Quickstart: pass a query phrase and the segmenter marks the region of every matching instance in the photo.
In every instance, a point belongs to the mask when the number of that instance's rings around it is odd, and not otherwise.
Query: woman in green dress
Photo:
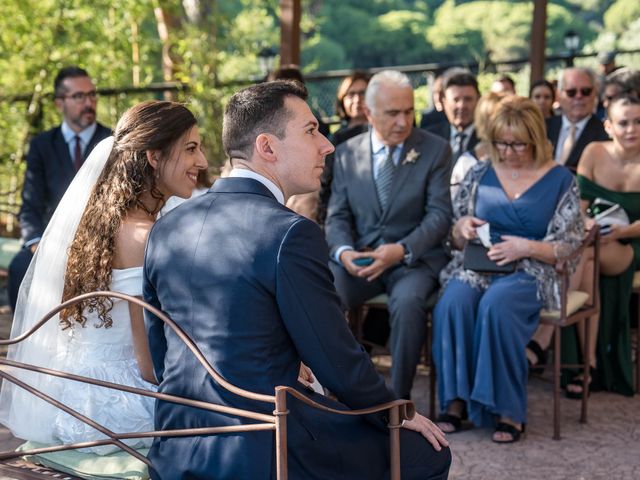
[[[640,266],[640,100],[634,95],[615,98],[609,106],[605,127],[612,141],[590,143],[585,149],[578,165],[577,178],[584,211],[590,206],[597,197],[620,205],[629,216],[629,225],[612,225],[609,232],[602,235],[600,253],[600,282],[601,308],[599,325],[592,326],[593,334],[597,328],[596,364],[597,368],[592,378],[594,388],[601,388],[627,395],[633,395],[632,364],[631,360],[629,306],[634,273]],[[568,382],[567,391],[580,395],[582,389],[580,383]]]

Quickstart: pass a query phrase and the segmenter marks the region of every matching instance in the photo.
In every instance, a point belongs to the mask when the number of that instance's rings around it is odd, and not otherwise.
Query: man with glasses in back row
[[[602,141],[609,140],[603,125],[594,113],[598,95],[596,76],[590,68],[569,68],[562,71],[559,77],[558,94],[562,115],[552,117],[547,120],[547,135],[554,147],[554,160],[575,172],[579,159],[586,145],[594,141]]]
[[[95,145],[112,133],[110,129],[96,122],[97,95],[95,86],[86,70],[75,66],[68,66],[59,71],[54,81],[54,94],[56,108],[64,115],[62,124],[38,135],[32,140],[26,158],[27,163],[22,194],[22,205],[19,215],[23,248],[16,254],[9,267],[9,297],[10,305],[14,310],[20,285],[40,239],[52,214],[76,173]]]

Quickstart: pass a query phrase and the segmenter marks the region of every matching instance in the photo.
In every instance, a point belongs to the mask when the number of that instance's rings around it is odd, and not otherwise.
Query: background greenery
[[[100,88],[143,86],[160,81],[177,81],[189,84],[189,93],[176,93],[173,98],[188,102],[199,117],[211,165],[220,165],[224,160],[219,143],[221,113],[225,98],[240,85],[260,77],[257,54],[262,47],[279,45],[278,0],[0,0],[0,127],[0,191],[19,188],[24,152],[31,136],[60,122],[51,97],[53,77],[60,67],[77,63],[87,68]],[[361,68],[436,62],[478,62],[491,73],[481,74],[481,85],[488,85],[493,75],[490,63],[528,56],[533,1],[376,0],[303,0],[302,37],[302,68],[307,73],[322,70]],[[583,51],[640,48],[640,2],[636,0],[559,0],[548,3],[547,53],[562,53],[564,32],[571,29],[581,34]],[[103,96],[99,103],[99,120],[113,127],[125,108],[154,94],[142,93]],[[520,93],[527,92],[527,68],[514,73]],[[426,104],[426,86],[418,90],[419,106]],[[636,60],[622,59],[628,65]],[[16,95],[27,95],[18,101]]]

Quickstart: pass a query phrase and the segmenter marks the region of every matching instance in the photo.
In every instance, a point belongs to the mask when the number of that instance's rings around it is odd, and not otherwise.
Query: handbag
[[[470,270],[480,273],[487,274],[503,274],[514,273],[516,266],[516,262],[511,262],[505,265],[499,265],[487,256],[488,250],[485,246],[480,243],[474,242],[467,242],[463,254],[463,269]]]

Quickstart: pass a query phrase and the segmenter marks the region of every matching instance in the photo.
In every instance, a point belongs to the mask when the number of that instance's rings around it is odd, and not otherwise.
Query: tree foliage
[[[142,86],[168,79],[188,84],[190,94],[177,94],[178,100],[188,100],[200,119],[211,163],[218,164],[223,160],[219,142],[221,112],[226,96],[239,85],[238,80],[248,81],[261,75],[256,55],[262,47],[279,44],[279,0],[0,0],[3,14],[0,18],[0,94],[0,126],[4,134],[0,147],[0,165],[18,165],[29,136],[60,122],[51,98],[53,76],[61,66],[78,63],[89,70],[100,88]],[[516,0],[303,0],[302,35],[302,66],[305,72],[434,62],[479,63],[486,66],[492,61],[528,57],[532,3]],[[566,30],[578,31],[584,44],[595,46],[605,44],[621,48],[638,48],[640,35],[640,3],[636,0],[554,0],[548,4],[547,50],[550,54],[564,52],[563,39]],[[148,94],[105,96],[99,102],[99,120],[111,126],[128,106],[152,95]],[[159,17],[166,19],[167,37],[159,34]],[[9,96],[27,94],[27,100],[9,101]]]

